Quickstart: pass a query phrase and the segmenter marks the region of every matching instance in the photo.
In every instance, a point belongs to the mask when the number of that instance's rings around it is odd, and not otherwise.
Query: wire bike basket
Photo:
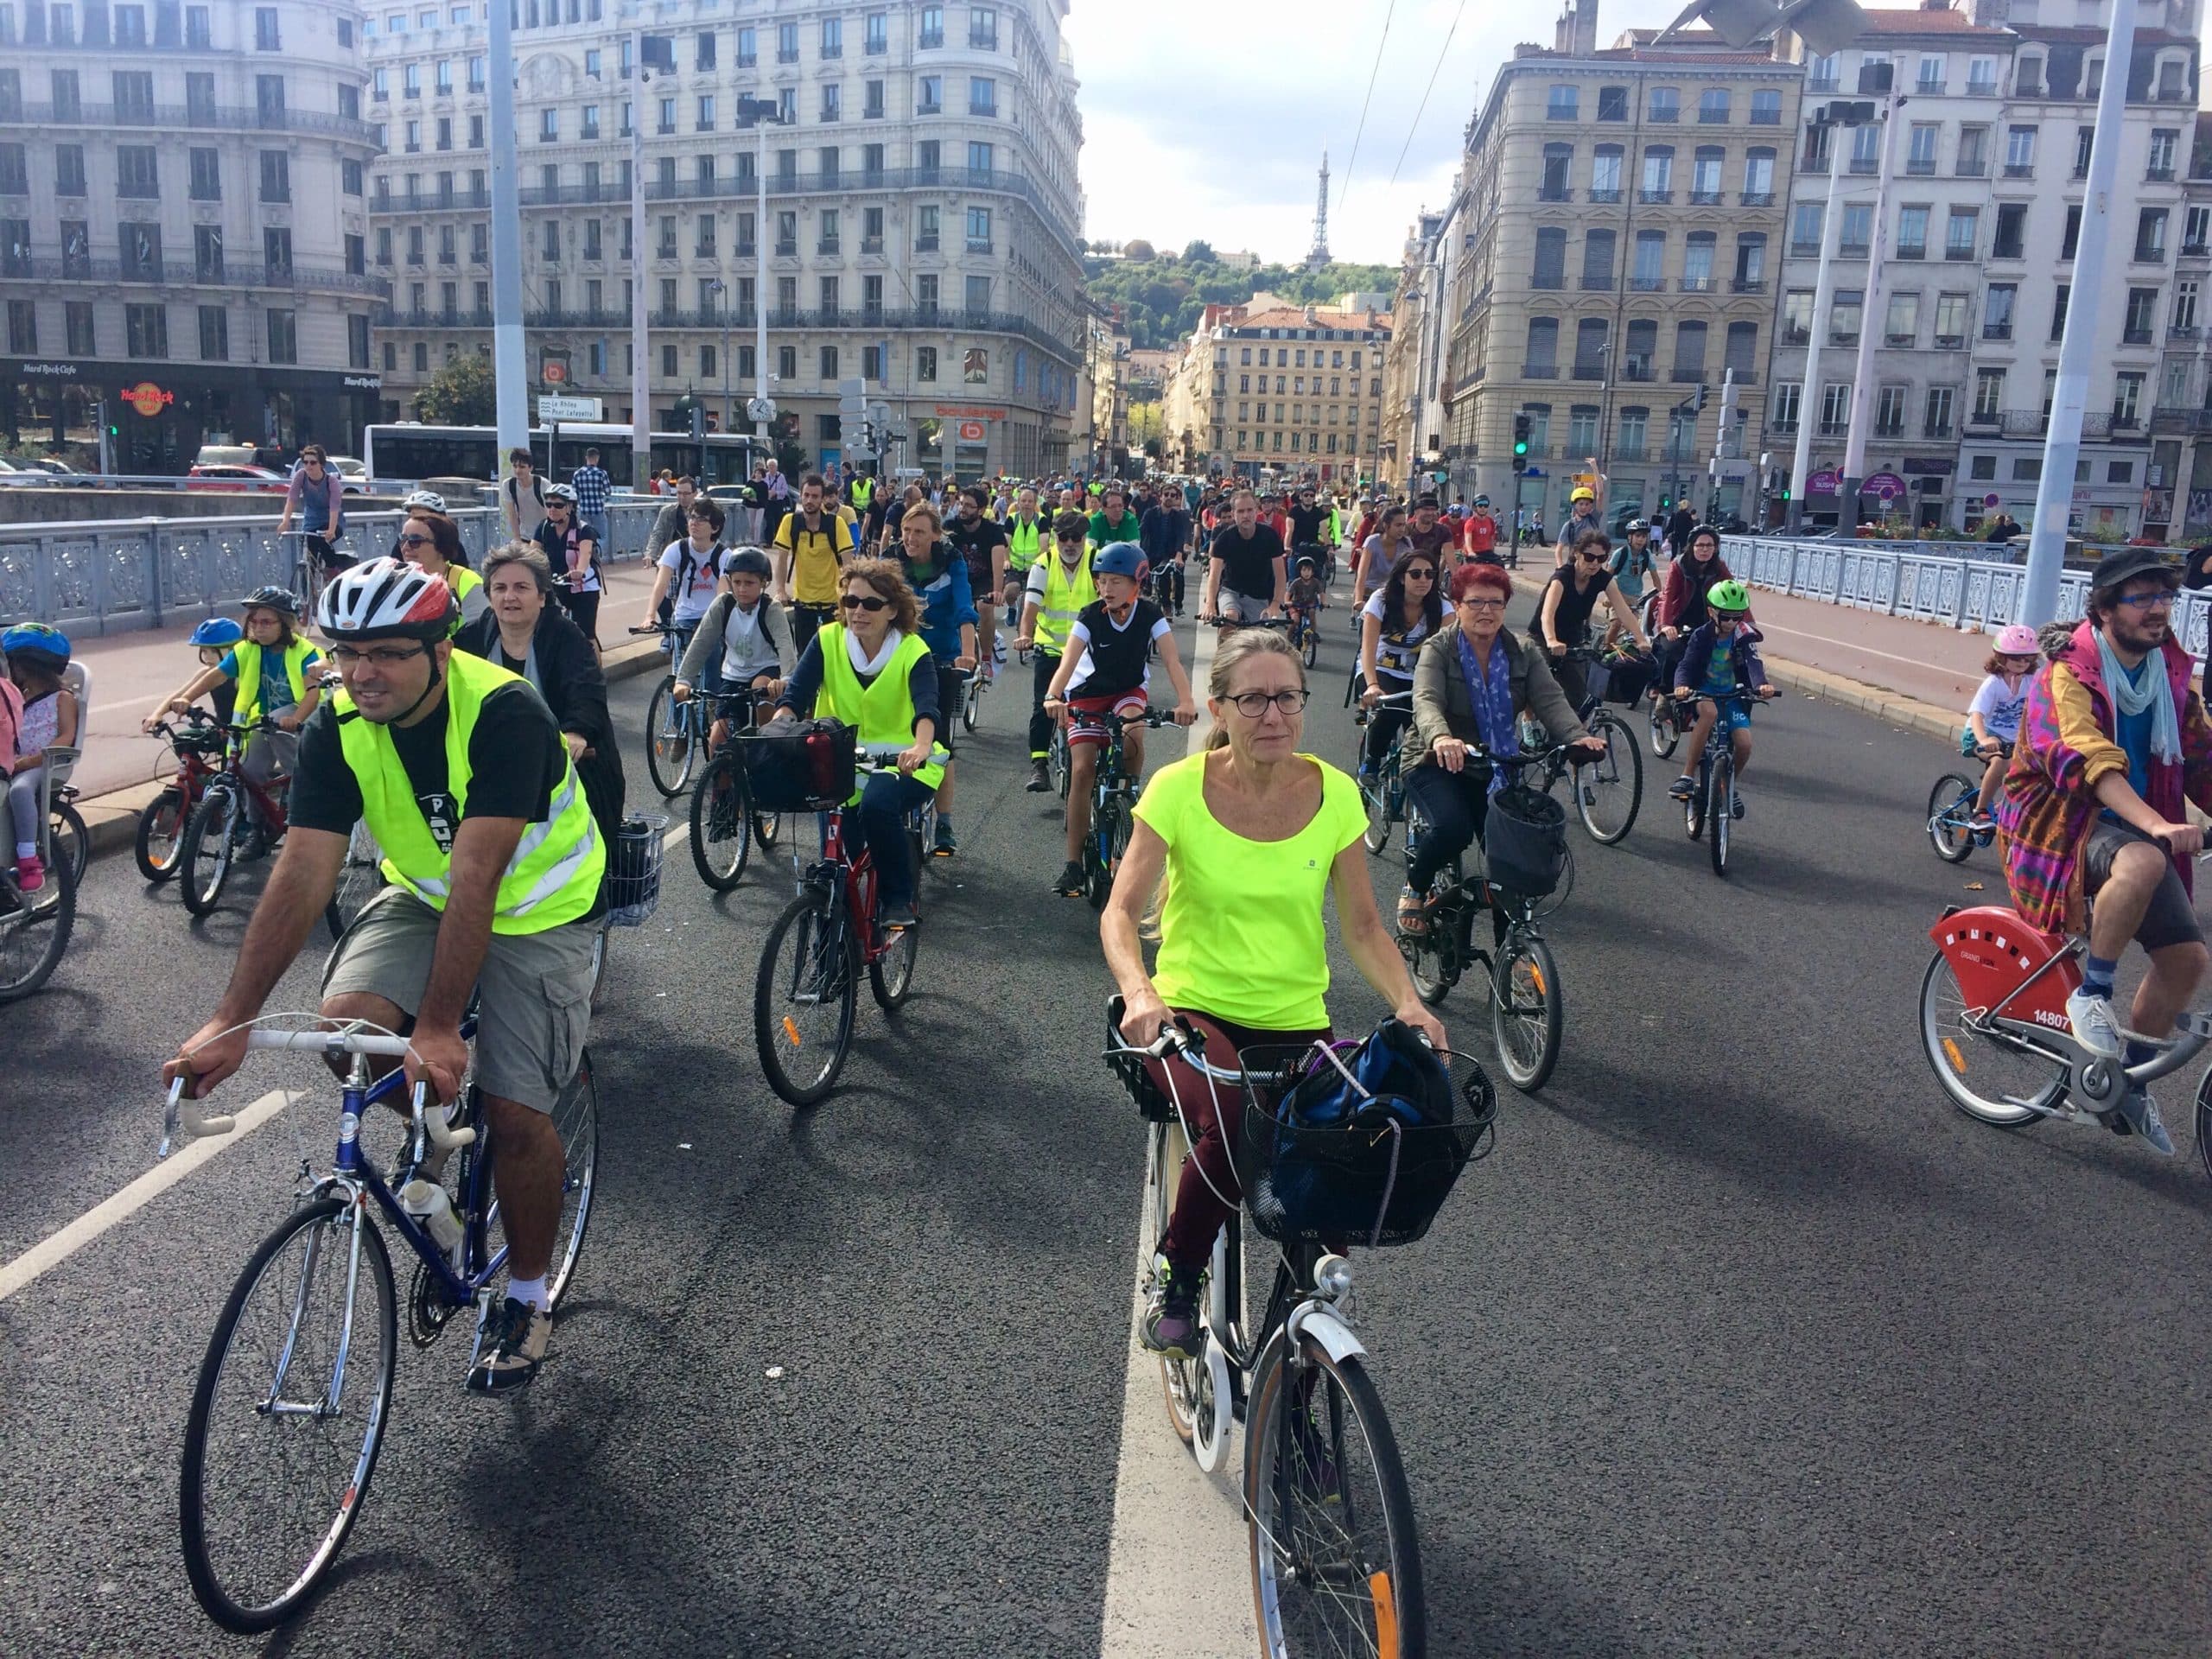
[[[643,925],[655,912],[659,899],[664,853],[663,836],[670,821],[664,813],[632,813],[622,822],[609,849],[604,888],[608,922],[613,926],[635,927]]]

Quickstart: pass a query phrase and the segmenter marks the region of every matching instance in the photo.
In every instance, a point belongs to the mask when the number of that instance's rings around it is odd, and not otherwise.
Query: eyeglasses
[[[1286,716],[1302,711],[1311,694],[1307,690],[1301,688],[1271,694],[1256,691],[1233,695],[1226,699],[1245,717],[1256,720],[1262,717],[1270,704]]]
[[[841,596],[840,605],[847,610],[861,609],[872,614],[886,610],[892,602],[878,596],[847,594]]]
[[[404,547],[430,545],[434,543],[434,537],[426,534],[402,535],[398,539],[398,544]]]
[[[332,645],[328,652],[330,658],[341,671],[365,663],[381,670],[394,668],[425,653],[429,648],[420,644],[410,650],[380,647],[361,651],[344,645]]]
[[[1457,601],[1460,606],[1477,610],[1503,609],[1507,602],[1504,599],[1493,596],[1471,596]]]
[[[2177,597],[2175,590],[2164,588],[2156,591],[2119,596],[2113,602],[2118,605],[2139,608],[2151,608],[2172,606]]]

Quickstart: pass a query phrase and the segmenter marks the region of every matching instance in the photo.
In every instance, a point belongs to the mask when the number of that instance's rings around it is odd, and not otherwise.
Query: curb
[[[145,806],[169,785],[164,777],[78,800],[77,806],[86,823],[91,856],[132,847],[136,839],[137,821]],[[654,671],[664,659],[658,641],[639,640],[603,654],[602,674],[610,684]]]

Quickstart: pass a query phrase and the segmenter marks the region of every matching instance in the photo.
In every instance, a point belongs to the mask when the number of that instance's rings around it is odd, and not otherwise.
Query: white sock
[[[511,1275],[507,1294],[510,1297],[541,1310],[550,1309],[550,1297],[545,1276],[542,1274],[533,1279],[524,1280]]]

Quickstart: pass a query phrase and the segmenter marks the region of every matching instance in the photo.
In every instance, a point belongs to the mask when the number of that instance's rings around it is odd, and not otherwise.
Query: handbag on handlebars
[[[1501,790],[1490,799],[1483,836],[1489,881],[1507,893],[1539,899],[1555,891],[1567,859],[1564,807],[1549,795],[1518,784]]]
[[[764,813],[828,810],[846,804],[856,789],[856,728],[830,718],[774,722],[759,730],[739,734],[753,810]]]

